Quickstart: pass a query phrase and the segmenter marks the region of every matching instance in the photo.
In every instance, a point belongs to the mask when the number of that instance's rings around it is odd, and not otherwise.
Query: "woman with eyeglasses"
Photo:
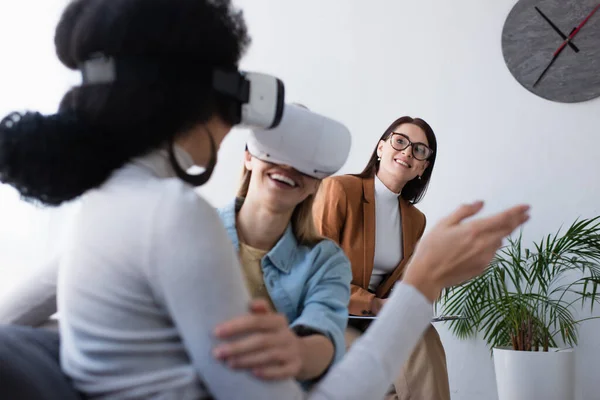
[[[353,276],[349,309],[351,315],[358,316],[377,315],[385,304],[395,283],[402,278],[406,265],[425,229],[426,218],[415,206],[424,196],[434,167],[437,147],[436,137],[431,127],[423,119],[404,116],[391,123],[379,140],[364,170],[359,175],[346,175],[329,178],[324,181],[316,201],[314,213],[317,226],[321,233],[339,243],[351,261]],[[394,383],[396,395],[399,399],[445,400],[450,398],[445,352],[438,334],[434,327],[430,326],[403,369],[401,375]],[[369,320],[350,318],[347,339],[348,345],[367,328]]]

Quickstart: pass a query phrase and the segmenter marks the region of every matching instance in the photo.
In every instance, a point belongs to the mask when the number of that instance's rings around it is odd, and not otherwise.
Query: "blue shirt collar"
[[[291,222],[282,236],[272,249],[265,256],[274,266],[284,273],[289,273],[295,262],[295,257],[297,249],[299,245],[294,235]],[[239,198],[219,210],[222,221],[229,236],[232,241],[236,251],[239,251],[239,239],[236,227],[236,215],[243,203],[243,199]],[[264,266],[264,258],[263,260],[263,268]]]

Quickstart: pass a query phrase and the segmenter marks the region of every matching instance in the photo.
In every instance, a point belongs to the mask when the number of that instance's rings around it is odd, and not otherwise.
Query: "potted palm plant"
[[[600,300],[598,289],[600,282],[600,217],[589,219],[577,220],[562,234],[558,232],[545,236],[540,242],[534,242],[531,250],[523,247],[522,234],[515,238],[510,238],[507,245],[500,250],[484,274],[462,285],[447,289],[442,296],[444,313],[458,314],[467,318],[451,322],[450,331],[459,338],[473,337],[480,331],[493,354],[499,400],[570,399],[574,398],[574,349],[577,344],[579,323],[594,317],[577,320],[575,312],[587,305],[592,313],[594,304]]]

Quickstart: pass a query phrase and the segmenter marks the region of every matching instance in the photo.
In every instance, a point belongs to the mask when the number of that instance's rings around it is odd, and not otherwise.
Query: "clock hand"
[[[534,87],[539,83],[546,73],[556,60],[558,58],[558,54],[554,54],[552,58],[548,64],[542,72],[534,83],[533,86]]]
[[[545,68],[535,82],[534,81],[533,87],[534,87],[539,83],[546,73],[556,60],[558,57],[559,52],[558,54],[554,54],[548,65]],[[575,28],[573,28],[570,33],[570,35],[577,29]]]
[[[567,40],[567,35],[566,35],[546,16],[536,5],[535,9],[542,17],[547,22],[548,22],[551,27],[556,31],[563,40]],[[579,49],[571,42],[570,41],[568,45],[576,52],[579,52]]]
[[[567,44],[571,42],[572,40],[588,21],[595,13],[600,7],[599,3],[586,17],[558,48],[553,54],[553,56],[549,63],[543,71],[533,85],[535,87],[541,80],[546,73],[556,60],[562,51],[563,51]]]
[[[569,36],[561,45],[555,52],[554,54],[560,54],[566,45],[572,41],[572,40],[588,21],[595,13],[600,7],[599,3],[586,17],[579,25]]]

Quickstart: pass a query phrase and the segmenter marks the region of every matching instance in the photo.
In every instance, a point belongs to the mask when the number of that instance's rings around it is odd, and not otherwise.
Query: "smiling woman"
[[[333,177],[324,181],[315,205],[315,221],[321,233],[339,243],[351,260],[353,276],[349,309],[351,315],[377,315],[386,302],[393,286],[402,276],[407,262],[425,229],[425,217],[414,205],[422,199],[426,191],[434,167],[437,148],[436,136],[428,123],[421,119],[404,116],[391,123],[380,138],[362,174]],[[395,389],[399,399],[416,398],[426,400],[444,400],[450,398],[445,353],[437,331],[431,325],[395,383]],[[358,324],[351,318],[347,338],[349,344],[366,329],[367,325],[362,319]]]
[[[302,174],[289,166],[276,164],[263,161],[246,151],[241,187],[238,193],[238,197],[245,198],[251,193],[250,200],[262,204],[275,213],[289,214],[289,218],[292,222],[294,232],[301,243],[308,245],[315,244],[323,238],[316,233],[312,217],[312,209],[315,195],[321,180]]]
[[[264,334],[268,335],[277,334],[281,341],[269,339],[272,349],[247,349],[242,342],[223,350],[227,355],[219,355],[235,367],[253,369],[259,377],[272,378],[294,377],[308,386],[324,373],[331,364],[341,359],[345,351],[344,333],[348,311],[350,272],[349,262],[343,251],[331,241],[317,234],[313,221],[312,211],[315,194],[321,182],[319,172],[311,176],[281,162],[274,163],[263,160],[277,158],[275,152],[269,152],[269,138],[277,136],[271,132],[252,132],[245,152],[242,177],[236,202],[220,210],[221,217],[238,252],[247,286],[253,298],[266,302],[266,308],[285,316],[275,328]],[[320,125],[321,116],[298,105],[287,105],[280,129],[288,137],[297,121],[314,121],[313,130],[321,129],[335,137],[336,125],[332,122]],[[278,351],[282,356],[256,361],[255,357],[259,350],[274,354]],[[346,154],[332,165],[336,171],[346,158]],[[349,141],[349,133],[343,129],[340,141]],[[332,142],[323,142],[321,147],[329,149]],[[264,313],[260,306],[256,313]]]

